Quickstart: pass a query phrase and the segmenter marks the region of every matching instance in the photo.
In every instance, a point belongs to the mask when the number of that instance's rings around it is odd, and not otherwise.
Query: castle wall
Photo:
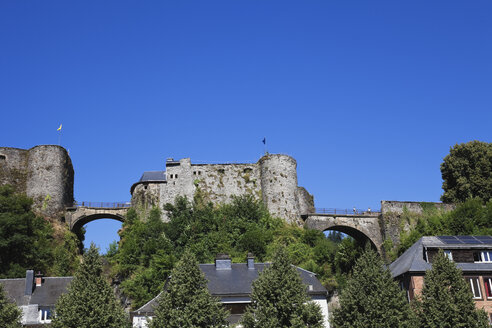
[[[28,150],[21,149],[15,148],[4,147],[0,147],[0,185],[4,185],[8,184],[13,186],[16,192],[26,193],[27,173],[27,166]]]
[[[142,182],[137,184],[133,190],[131,203],[146,211],[152,206],[156,205],[160,207],[167,203],[174,203],[177,196],[185,196],[191,201],[198,190],[204,200],[216,203],[227,203],[231,201],[232,196],[251,195],[257,199],[262,200],[272,214],[283,218],[290,222],[300,221],[300,215],[314,210],[314,204],[312,196],[303,188],[297,186],[296,160],[286,155],[268,155],[259,160],[258,163],[236,164],[192,164],[189,158],[178,161],[170,161],[166,163],[166,181],[161,183],[153,182]]]
[[[69,156],[66,150],[62,147],[54,145],[42,145],[26,150],[11,148],[0,148],[0,184],[12,184],[17,192],[25,193],[34,200],[33,209],[39,214],[47,216],[54,216],[61,215],[66,207],[73,203],[73,189],[74,173],[72,164]]]

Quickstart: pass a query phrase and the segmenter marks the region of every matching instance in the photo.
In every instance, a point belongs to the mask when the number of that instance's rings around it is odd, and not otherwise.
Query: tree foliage
[[[22,326],[20,322],[21,312],[15,303],[10,302],[7,297],[3,290],[3,286],[4,285],[0,284],[0,327],[5,328],[21,328]]]
[[[434,258],[432,265],[432,269],[427,271],[424,280],[424,285],[421,296],[417,303],[419,322],[419,327],[424,328],[485,328],[489,327],[487,316],[483,310],[477,310],[475,306],[470,289],[463,278],[461,270],[445,256],[441,249],[438,254]]]
[[[181,259],[172,271],[167,287],[161,295],[159,300],[155,318],[151,321],[150,328],[196,328],[200,327],[209,328],[227,327],[227,311],[223,309],[219,300],[213,298],[210,294],[207,287],[207,281],[200,270],[195,257],[191,252],[185,251]]]
[[[58,275],[71,274],[77,263],[78,246],[76,236],[67,229],[63,230],[64,238],[58,238],[50,222],[35,215],[31,210],[32,200],[23,194],[16,194],[10,185],[0,186],[0,278],[14,278],[24,276],[27,269],[33,269],[47,274]]]
[[[273,263],[261,273],[258,279],[253,282],[251,300],[251,304],[247,309],[242,321],[245,328],[307,327],[323,327],[323,318],[319,306],[313,303],[309,302],[306,292],[306,287],[303,283],[297,271],[290,263],[286,250],[281,246],[275,254]]]
[[[444,158],[441,168],[443,183],[442,187],[444,191],[441,200],[447,203],[452,203],[463,202],[468,199],[477,197],[486,202],[492,198],[492,143],[475,141],[456,145],[450,149],[450,153]]]
[[[111,287],[104,279],[101,275],[102,271],[102,265],[98,250],[93,243],[84,255],[83,260],[68,288],[67,293],[62,295],[57,302],[55,317],[52,323],[53,328],[91,328],[96,327],[117,328],[132,327],[125,314],[123,309],[118,303]]]
[[[336,328],[392,328],[397,327],[402,328],[409,327],[414,327],[415,319],[412,311],[402,292],[379,256],[376,252],[366,247],[366,250],[357,261],[354,268],[352,276],[348,281],[346,287],[342,292],[340,298],[340,307],[334,311],[332,319],[333,326]]]
[[[212,263],[217,253],[229,253],[234,262],[244,262],[248,252],[252,252],[258,261],[273,260],[275,250],[280,246],[285,246],[293,264],[316,273],[324,286],[331,290],[338,287],[340,282],[345,281],[345,276],[350,273],[354,260],[361,248],[355,241],[349,238],[342,241],[341,235],[334,232],[329,240],[321,231],[305,229],[286,224],[280,219],[272,217],[261,202],[250,196],[234,197],[230,203],[214,205],[204,202],[199,192],[192,202],[183,197],[178,197],[174,204],[166,204],[165,208],[170,221],[166,223],[161,222],[159,209],[153,209],[148,217],[139,217],[133,209],[129,211],[121,232],[121,240],[118,246],[114,245],[107,255],[113,266],[113,274],[123,281],[121,285],[124,294],[130,297],[133,309],[138,308],[157,295],[163,287],[164,281],[185,249],[190,249],[195,255],[199,263]],[[337,256],[340,250],[343,254]]]

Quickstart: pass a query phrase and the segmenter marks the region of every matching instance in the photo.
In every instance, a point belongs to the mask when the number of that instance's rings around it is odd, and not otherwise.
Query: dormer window
[[[488,250],[486,251],[474,252],[474,262],[479,263],[492,263],[492,251]]]

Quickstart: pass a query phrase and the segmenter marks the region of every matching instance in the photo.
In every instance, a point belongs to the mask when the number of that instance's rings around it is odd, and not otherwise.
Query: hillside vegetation
[[[318,278],[330,291],[338,286],[338,281],[345,281],[344,275],[349,271],[362,248],[351,238],[342,239],[338,233],[327,239],[321,231],[309,230],[284,223],[281,219],[272,217],[265,208],[262,203],[249,196],[235,197],[230,204],[222,204],[215,206],[211,203],[205,203],[200,197],[196,197],[192,202],[182,197],[177,198],[175,204],[169,204],[165,206],[171,221],[164,223],[160,220],[160,210],[154,207],[147,218],[141,218],[131,209],[121,231],[121,240],[118,245],[113,244],[107,256],[113,267],[113,275],[123,281],[121,285],[123,293],[133,299],[132,308],[138,308],[159,293],[170,271],[186,249],[194,253],[199,263],[212,263],[219,252],[231,255],[233,262],[245,262],[248,252],[254,253],[257,261],[269,261],[278,247],[284,245],[293,264],[318,274]]]

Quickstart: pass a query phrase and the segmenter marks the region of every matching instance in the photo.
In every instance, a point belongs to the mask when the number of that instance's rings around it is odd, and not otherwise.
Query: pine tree
[[[58,301],[55,308],[55,317],[52,323],[52,328],[92,328],[96,327],[113,328],[131,327],[130,323],[121,307],[117,302],[112,289],[101,275],[102,271],[102,263],[96,246],[91,244],[90,248],[83,257],[83,261],[68,288],[68,292],[62,295]]]
[[[287,254],[284,248],[279,248],[275,254],[273,263],[261,273],[258,279],[253,282],[252,290],[251,303],[244,316],[242,322],[245,328],[309,327],[323,327],[323,319],[319,305],[310,302],[306,293],[306,287],[303,283],[296,269],[291,265]]]
[[[222,306],[219,301],[213,298],[210,294],[207,287],[207,281],[200,270],[195,257],[189,250],[186,250],[174,269],[172,270],[170,279],[167,285],[167,289],[163,292],[156,309],[156,317],[151,321],[150,328],[170,328],[227,327],[228,324],[226,320],[228,313]]]
[[[428,270],[424,278],[424,285],[420,299],[417,303],[420,321],[420,327],[425,328],[485,328],[489,327],[487,318],[484,311],[476,309],[470,289],[463,278],[461,270],[445,256],[441,249],[438,254],[434,259],[431,270]]]
[[[4,285],[0,284],[0,328],[21,328],[22,326],[20,322],[21,311],[18,308],[15,303],[10,302],[7,297],[3,290],[3,286]]]
[[[413,313],[401,290],[393,279],[389,270],[384,266],[383,262],[377,253],[368,247],[356,262],[352,275],[347,282],[347,286],[342,292],[340,298],[340,307],[334,311],[332,319],[333,326],[336,328],[393,328],[397,327],[401,328],[414,327],[415,322]]]

